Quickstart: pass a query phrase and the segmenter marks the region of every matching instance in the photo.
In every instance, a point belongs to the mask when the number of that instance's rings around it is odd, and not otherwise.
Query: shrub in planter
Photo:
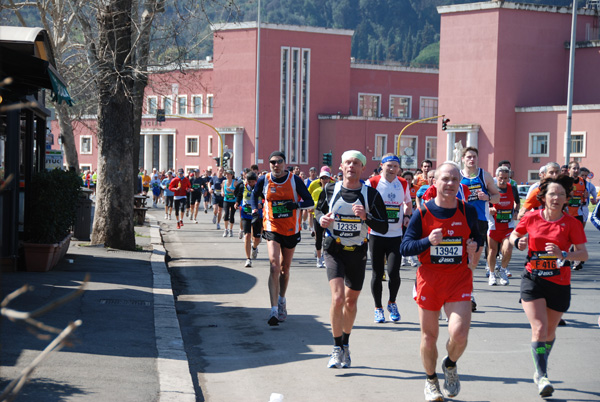
[[[54,169],[54,170],[34,173],[30,184],[31,188],[30,196],[32,201],[27,203],[28,207],[25,228],[25,240],[30,243],[47,244],[61,242],[70,232],[71,228],[75,223],[79,197],[81,190],[81,180],[75,172]]]

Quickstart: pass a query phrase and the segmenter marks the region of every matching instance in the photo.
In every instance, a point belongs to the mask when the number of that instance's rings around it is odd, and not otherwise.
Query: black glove
[[[287,210],[292,211],[299,208],[299,207],[298,203],[291,201],[287,202],[283,205],[285,206]]]

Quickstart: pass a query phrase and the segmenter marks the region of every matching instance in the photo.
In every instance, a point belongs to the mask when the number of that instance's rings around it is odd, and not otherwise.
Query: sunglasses
[[[274,160],[270,160],[269,163],[273,165],[278,164],[282,164],[284,163],[284,159],[278,159]]]

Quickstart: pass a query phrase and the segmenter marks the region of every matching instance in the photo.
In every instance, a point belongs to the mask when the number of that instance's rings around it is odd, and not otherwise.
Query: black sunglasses
[[[276,164],[280,164],[284,163],[284,159],[278,159],[274,160],[269,160],[270,164],[274,165]]]

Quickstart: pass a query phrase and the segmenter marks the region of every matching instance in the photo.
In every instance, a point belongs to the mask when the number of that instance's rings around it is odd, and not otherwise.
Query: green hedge
[[[58,169],[34,173],[30,185],[31,203],[27,203],[29,210],[25,212],[29,218],[26,220],[25,239],[28,242],[44,244],[57,243],[67,236],[75,222],[81,189],[81,178],[74,172],[65,171]]]

